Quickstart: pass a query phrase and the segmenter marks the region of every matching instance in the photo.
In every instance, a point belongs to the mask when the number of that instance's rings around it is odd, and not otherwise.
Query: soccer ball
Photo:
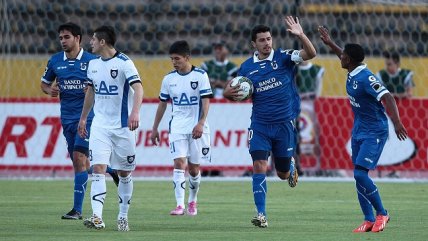
[[[233,78],[230,84],[231,87],[233,87],[237,85],[239,82],[240,86],[240,90],[238,93],[242,94],[242,97],[238,98],[235,100],[242,101],[249,99],[253,93],[254,89],[252,81],[248,78],[243,76],[238,76],[234,78]]]

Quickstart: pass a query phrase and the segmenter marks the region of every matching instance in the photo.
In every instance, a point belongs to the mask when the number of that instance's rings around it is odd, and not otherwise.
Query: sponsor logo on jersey
[[[111,69],[110,72],[112,78],[115,79],[118,75],[118,69]]]
[[[187,93],[182,93],[180,97],[172,97],[174,105],[182,106],[193,105],[198,105],[199,103],[199,98],[196,96],[191,96],[189,97],[185,94]]]
[[[198,87],[198,83],[196,80],[194,83],[192,80],[190,84],[192,89],[194,90]]]

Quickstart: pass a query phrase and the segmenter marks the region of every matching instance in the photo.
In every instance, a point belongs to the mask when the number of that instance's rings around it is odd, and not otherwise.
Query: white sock
[[[106,195],[106,186],[105,175],[103,174],[92,174],[91,191],[91,203],[93,214],[97,215],[98,217],[102,218],[103,207]]]
[[[133,182],[131,174],[130,173],[127,177],[123,177],[119,176],[118,194],[119,198],[119,214],[118,218],[122,217],[127,218],[128,216],[128,212],[130,205],[133,192]]]
[[[199,172],[197,176],[193,177],[194,176],[189,175],[189,197],[188,201],[189,203],[195,201],[193,202],[197,202],[197,195],[198,193],[201,180],[201,173]]]
[[[186,184],[185,175],[184,177],[185,172],[184,170],[178,169],[174,169],[173,174],[173,179],[175,195],[177,206],[185,207],[184,205],[184,201]]]

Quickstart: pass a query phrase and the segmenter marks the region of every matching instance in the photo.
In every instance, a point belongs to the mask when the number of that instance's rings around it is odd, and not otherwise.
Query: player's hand
[[[236,84],[238,85],[232,87],[231,85],[231,81],[232,80],[228,81],[225,87],[223,92],[223,96],[227,99],[236,101],[240,98],[242,98],[243,94],[238,92],[240,91],[240,84]]]
[[[82,120],[82,118],[79,122],[78,129],[78,133],[81,138],[85,138],[89,135],[88,134],[86,127],[86,120]]]
[[[287,16],[285,19],[285,21],[288,26],[288,27],[287,31],[293,34],[294,35],[298,36],[302,34],[303,34],[303,30],[299,22],[299,20],[297,16],[295,20],[292,16]]]
[[[139,113],[133,113],[133,111],[129,117],[128,122],[128,128],[132,131],[138,128],[139,126]]]
[[[192,133],[192,137],[193,139],[197,139],[201,137],[203,132],[203,124],[201,123],[199,123],[193,128]]]
[[[159,143],[159,133],[157,129],[153,129],[151,135],[150,140],[151,138],[152,144],[157,146]]]
[[[320,32],[320,36],[321,40],[325,43],[324,44],[328,45],[333,42],[332,41],[330,37],[329,32],[327,28],[323,26],[319,26],[318,29],[319,34]]]
[[[401,122],[396,123],[398,124],[394,124],[395,132],[397,136],[397,138],[401,141],[405,140],[406,139],[408,134],[407,131]]]
[[[56,82],[55,82],[51,85],[50,89],[50,93],[48,94],[52,97],[58,97],[58,96],[60,92],[59,88]]]

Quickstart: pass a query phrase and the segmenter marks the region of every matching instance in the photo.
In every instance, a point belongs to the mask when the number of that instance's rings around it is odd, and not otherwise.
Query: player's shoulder
[[[60,62],[64,61],[64,52],[58,52],[54,54],[50,57],[49,61],[54,62]]]
[[[400,69],[400,73],[401,72],[405,75],[409,75],[407,74],[412,73],[412,70],[408,69]]]
[[[131,59],[125,54],[121,52],[119,52],[116,56],[117,59],[125,62],[127,61],[131,61]]]
[[[82,58],[82,60],[85,60],[89,61],[95,59],[99,58],[98,57],[98,56],[93,54],[86,51],[83,51]]]
[[[192,71],[196,73],[197,74],[202,74],[202,75],[206,74],[206,71],[204,69],[194,66],[192,67]]]

